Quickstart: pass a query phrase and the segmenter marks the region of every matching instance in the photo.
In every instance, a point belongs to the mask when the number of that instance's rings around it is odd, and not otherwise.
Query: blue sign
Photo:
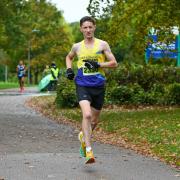
[[[153,40],[152,43],[149,43],[147,48],[146,51],[146,58],[147,62],[150,58],[158,59],[163,58],[168,58],[177,59],[178,57],[178,38],[176,37],[175,41],[174,41],[170,44],[166,44],[162,42],[159,42],[158,39],[157,35],[150,35],[150,36],[152,39]]]

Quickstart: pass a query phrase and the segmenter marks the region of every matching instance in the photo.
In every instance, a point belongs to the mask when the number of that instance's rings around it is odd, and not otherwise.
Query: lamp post
[[[29,39],[28,44],[28,85],[30,85],[30,57],[31,59],[30,55],[31,47],[31,43]]]
[[[9,66],[5,65],[5,82],[7,82],[8,76],[8,67]]]
[[[30,85],[31,73],[31,69],[30,65],[31,59],[31,39],[29,39],[28,44],[28,85]],[[34,29],[30,32],[35,33],[33,32],[38,32],[41,30],[35,29]]]

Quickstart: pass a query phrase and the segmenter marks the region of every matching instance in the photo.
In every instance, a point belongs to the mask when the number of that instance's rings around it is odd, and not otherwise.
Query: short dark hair
[[[89,16],[84,16],[84,17],[80,19],[80,26],[82,26],[82,24],[86,21],[92,22],[95,26],[96,22],[95,19]]]

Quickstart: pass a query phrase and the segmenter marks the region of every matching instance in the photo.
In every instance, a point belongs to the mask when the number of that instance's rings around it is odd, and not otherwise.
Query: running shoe
[[[83,137],[83,133],[81,130],[79,134],[78,133],[78,138],[81,144],[80,147],[79,151],[80,153],[81,158],[82,157],[86,157],[86,147]]]
[[[86,160],[85,164],[95,163],[95,159],[93,153],[93,151],[91,149],[88,153],[86,150]]]

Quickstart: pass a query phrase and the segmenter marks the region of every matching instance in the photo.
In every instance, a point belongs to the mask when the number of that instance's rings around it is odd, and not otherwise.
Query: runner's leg
[[[83,117],[82,124],[82,128],[84,136],[84,138],[86,146],[86,161],[85,163],[87,164],[96,162],[95,161],[95,160],[92,149],[91,144],[91,134],[92,130],[91,127],[92,113],[90,105],[90,102],[87,100],[81,100],[79,103],[82,111]]]
[[[24,77],[22,77],[21,80],[21,89],[24,90]]]
[[[22,78],[18,77],[19,87],[21,92],[21,79]]]
[[[98,110],[92,107],[91,106],[92,118],[91,124],[92,132],[94,130],[98,123],[99,115],[100,117],[101,110]]]
[[[86,147],[91,147],[91,127],[92,113],[90,105],[90,102],[87,100],[83,100],[79,102],[80,107],[82,112],[83,119],[82,120],[82,130],[84,135],[84,139],[85,141]]]

